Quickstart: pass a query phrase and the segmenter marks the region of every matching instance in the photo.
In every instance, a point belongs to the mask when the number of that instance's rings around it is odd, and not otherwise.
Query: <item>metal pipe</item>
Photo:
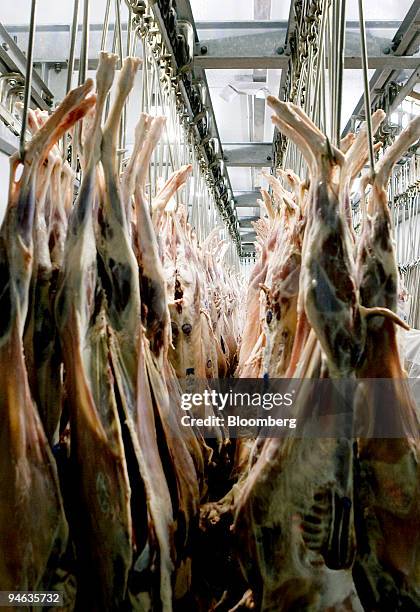
[[[105,10],[104,22],[102,32],[101,42],[101,46],[100,48],[102,52],[105,48],[109,29],[109,24],[110,8],[111,0],[107,0],[107,2]]]
[[[133,40],[132,31],[132,8],[130,4],[128,4],[128,11],[127,32],[127,50],[126,54],[127,56],[131,56],[133,52],[132,51],[132,38]]]
[[[319,96],[321,85],[321,76],[324,71],[324,60],[325,38],[326,28],[329,9],[329,0],[325,0],[324,9],[322,16],[320,34],[318,62],[318,68],[316,73],[315,90],[315,94],[314,98],[315,102],[321,97]]]
[[[336,112],[337,103],[336,105],[337,83],[337,52],[338,48],[337,27],[337,4],[339,0],[333,0],[331,20],[331,42],[329,52],[330,81],[331,85],[331,138],[333,143],[335,139],[336,129]]]
[[[322,130],[326,135],[327,131],[327,115],[326,92],[326,82],[325,84],[326,78],[326,48],[324,43],[324,45],[322,53],[321,62],[322,75],[320,92],[321,96],[322,121],[323,123]]]
[[[79,0],[74,0],[73,17],[71,30],[70,37],[70,45],[68,65],[67,75],[66,92],[67,94],[70,90],[72,85],[72,79],[74,70],[75,54],[75,47],[77,34],[78,24],[79,4]]]
[[[337,77],[336,112],[336,122],[335,143],[338,148],[340,146],[341,132],[342,101],[343,89],[344,61],[345,63],[345,24],[346,4],[346,0],[341,0],[339,9],[338,22],[338,46],[337,69]]]
[[[84,0],[83,24],[82,35],[82,40],[80,58],[79,75],[78,84],[80,85],[84,83],[86,79],[87,73],[88,56],[89,40],[89,24],[90,4],[90,0]]]
[[[373,135],[371,111],[371,103],[370,88],[368,72],[368,61],[366,39],[366,33],[364,17],[363,0],[359,0],[359,13],[360,33],[362,64],[363,71],[364,93],[365,112],[368,138],[369,153],[369,157],[371,172],[373,177],[375,170],[375,161],[374,152]]]
[[[28,110],[30,102],[32,86],[33,58],[36,12],[36,0],[32,0],[31,9],[29,33],[26,68],[25,80],[24,101],[22,115],[22,121],[19,150],[21,160],[23,161],[25,149],[25,139],[27,123]]]
[[[122,30],[121,21],[120,0],[115,0],[115,25],[117,36],[119,64],[121,68],[124,55],[123,45],[122,38]]]

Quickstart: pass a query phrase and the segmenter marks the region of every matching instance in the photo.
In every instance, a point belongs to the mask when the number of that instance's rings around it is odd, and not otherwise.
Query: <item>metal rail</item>
[[[230,200],[234,205],[234,198],[229,175],[223,162],[223,149],[216,123],[207,81],[204,71],[197,68],[194,63],[192,67],[194,80],[197,82],[201,82],[204,93],[206,110],[210,118],[210,132],[209,136],[215,138],[218,144],[221,171],[230,195]],[[165,26],[163,17],[160,11],[158,4],[154,3],[152,6],[153,13],[169,55],[168,60],[175,75],[179,75],[181,67],[177,65],[176,56],[172,47],[170,38]],[[201,145],[202,137],[194,120],[194,113],[187,92],[183,83],[182,79],[178,79],[178,87],[190,121],[192,122],[192,128],[202,156],[208,167],[211,161],[207,158],[205,150]],[[198,36],[191,10],[188,0],[179,0],[177,3],[177,15],[179,19],[184,19],[192,26],[196,44],[198,41]],[[219,201],[219,205],[223,208],[225,206],[223,202]],[[236,229],[236,240],[240,240]],[[238,223],[236,210],[236,228]]]
[[[390,49],[392,53],[389,57],[389,62],[384,65],[379,66],[373,65],[370,57],[369,62],[370,68],[377,68],[370,81],[369,87],[371,95],[371,109],[375,108],[378,101],[389,84],[397,79],[403,69],[416,69],[416,58],[406,57],[418,52],[420,33],[418,26],[420,18],[420,0],[415,0],[409,10],[394,37]],[[342,134],[344,137],[353,127],[353,123],[355,119],[362,121],[364,118],[363,106],[364,108],[364,95],[359,100]],[[395,62],[398,58],[400,63],[396,66]]]
[[[24,54],[0,22],[0,63],[3,64],[5,71],[10,72],[17,72],[25,76],[27,60]],[[51,107],[54,95],[37,72],[33,69],[32,78],[31,98],[38,107],[44,110],[48,110]]]

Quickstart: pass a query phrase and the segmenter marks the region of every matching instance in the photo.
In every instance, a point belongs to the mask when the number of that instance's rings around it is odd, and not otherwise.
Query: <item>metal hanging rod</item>
[[[89,36],[89,26],[90,4],[90,0],[84,0],[83,23],[82,38],[81,51],[79,71],[79,78],[78,82],[80,86],[86,79],[88,63]]]
[[[120,67],[124,58],[124,52],[122,38],[122,33],[120,4],[120,0],[115,0],[115,26],[116,24],[115,32],[118,51],[119,62]]]
[[[74,0],[73,17],[70,38],[70,46],[68,66],[67,70],[67,74],[66,93],[70,91],[72,83],[72,78],[74,69],[75,55],[75,49],[77,30],[78,26],[79,4],[79,0]]]
[[[337,106],[335,110],[336,118],[336,131],[334,135],[336,146],[339,146],[341,137],[341,124],[342,106],[343,86],[343,82],[345,59],[345,24],[346,4],[346,0],[339,0],[339,7],[337,27],[338,31],[338,46],[337,69],[337,93],[336,98]]]
[[[110,12],[110,8],[111,0],[107,0],[105,11],[104,22],[102,26],[102,31],[101,46],[100,48],[102,52],[105,49],[108,32],[110,28],[109,22]],[[112,29],[114,29],[114,25],[112,25]]]
[[[375,159],[373,137],[373,133],[371,111],[371,106],[370,89],[368,69],[368,59],[366,41],[366,33],[364,17],[363,0],[359,0],[359,10],[360,32],[361,45],[363,68],[364,98],[365,106],[365,113],[368,137],[369,155],[370,168],[373,177],[375,170]]]
[[[31,96],[32,84],[33,60],[34,37],[35,33],[35,25],[37,0],[32,0],[31,7],[30,21],[29,36],[27,52],[27,57],[25,81],[24,98],[22,117],[22,121],[19,150],[21,161],[24,157],[25,147],[25,141],[27,122],[28,110]]]

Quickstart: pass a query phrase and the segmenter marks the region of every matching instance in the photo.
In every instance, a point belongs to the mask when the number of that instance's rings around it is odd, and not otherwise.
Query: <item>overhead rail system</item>
[[[64,83],[57,92],[58,73],[72,74],[69,65],[80,73],[96,69],[98,53],[111,34],[114,50],[126,53],[131,49],[141,56],[145,53],[144,39],[149,41],[151,52],[175,95],[178,119],[188,135],[186,146],[193,147],[197,165],[214,200],[217,212],[240,257],[255,254],[253,243],[256,235],[252,225],[255,216],[246,210],[255,207],[259,191],[233,191],[229,168],[259,168],[287,163],[299,170],[301,162],[296,151],[276,132],[273,143],[262,142],[254,143],[221,142],[206,76],[206,69],[281,69],[280,98],[300,103],[319,125],[330,131],[334,140],[357,127],[364,118],[364,102],[362,96],[343,130],[338,115],[342,85],[333,75],[347,69],[362,69],[359,21],[345,20],[344,0],[291,1],[289,20],[217,21],[195,22],[189,0],[116,0],[111,7],[118,7],[113,20],[108,0],[103,24],[89,23],[89,0],[73,0],[76,18],[71,25],[38,25],[36,32],[34,59],[34,67],[30,99],[32,106],[49,109],[67,91]],[[415,0],[403,21],[366,21],[366,47],[370,69],[376,70],[370,81],[371,107],[383,107],[390,115],[406,96],[412,92],[420,77],[419,37],[420,0]],[[0,24],[0,70],[2,74],[0,89],[0,149],[9,154],[17,145],[20,123],[13,111],[15,100],[22,101],[26,71],[26,58],[22,50],[27,44],[28,28],[21,26],[5,27]],[[71,46],[72,34],[87,40],[85,58],[79,44]],[[345,38],[344,54],[338,58],[333,51],[341,36]],[[387,125],[382,138],[392,137],[392,129]],[[331,97],[331,106],[326,109],[325,100]],[[324,106],[317,101],[324,95]],[[326,74],[332,82],[327,84]],[[79,23],[78,12],[83,20]]]

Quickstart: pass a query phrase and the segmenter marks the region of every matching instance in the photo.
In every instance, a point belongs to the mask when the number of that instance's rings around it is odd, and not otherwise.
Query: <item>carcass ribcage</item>
[[[248,542],[246,547],[242,544],[241,563],[249,582],[254,588],[254,596],[262,610],[288,611],[297,600],[301,609],[322,610],[326,607],[327,593],[333,580],[337,582],[344,579],[348,572],[335,572],[334,579],[325,566],[324,557],[333,528],[334,514],[334,494],[336,479],[333,457],[337,450],[337,442],[332,439],[307,439],[302,441],[292,440],[288,442],[277,439],[266,440],[260,457],[250,473],[237,502],[234,529],[239,542]],[[346,546],[351,534],[343,533]],[[347,560],[347,568],[351,563],[351,556]]]

